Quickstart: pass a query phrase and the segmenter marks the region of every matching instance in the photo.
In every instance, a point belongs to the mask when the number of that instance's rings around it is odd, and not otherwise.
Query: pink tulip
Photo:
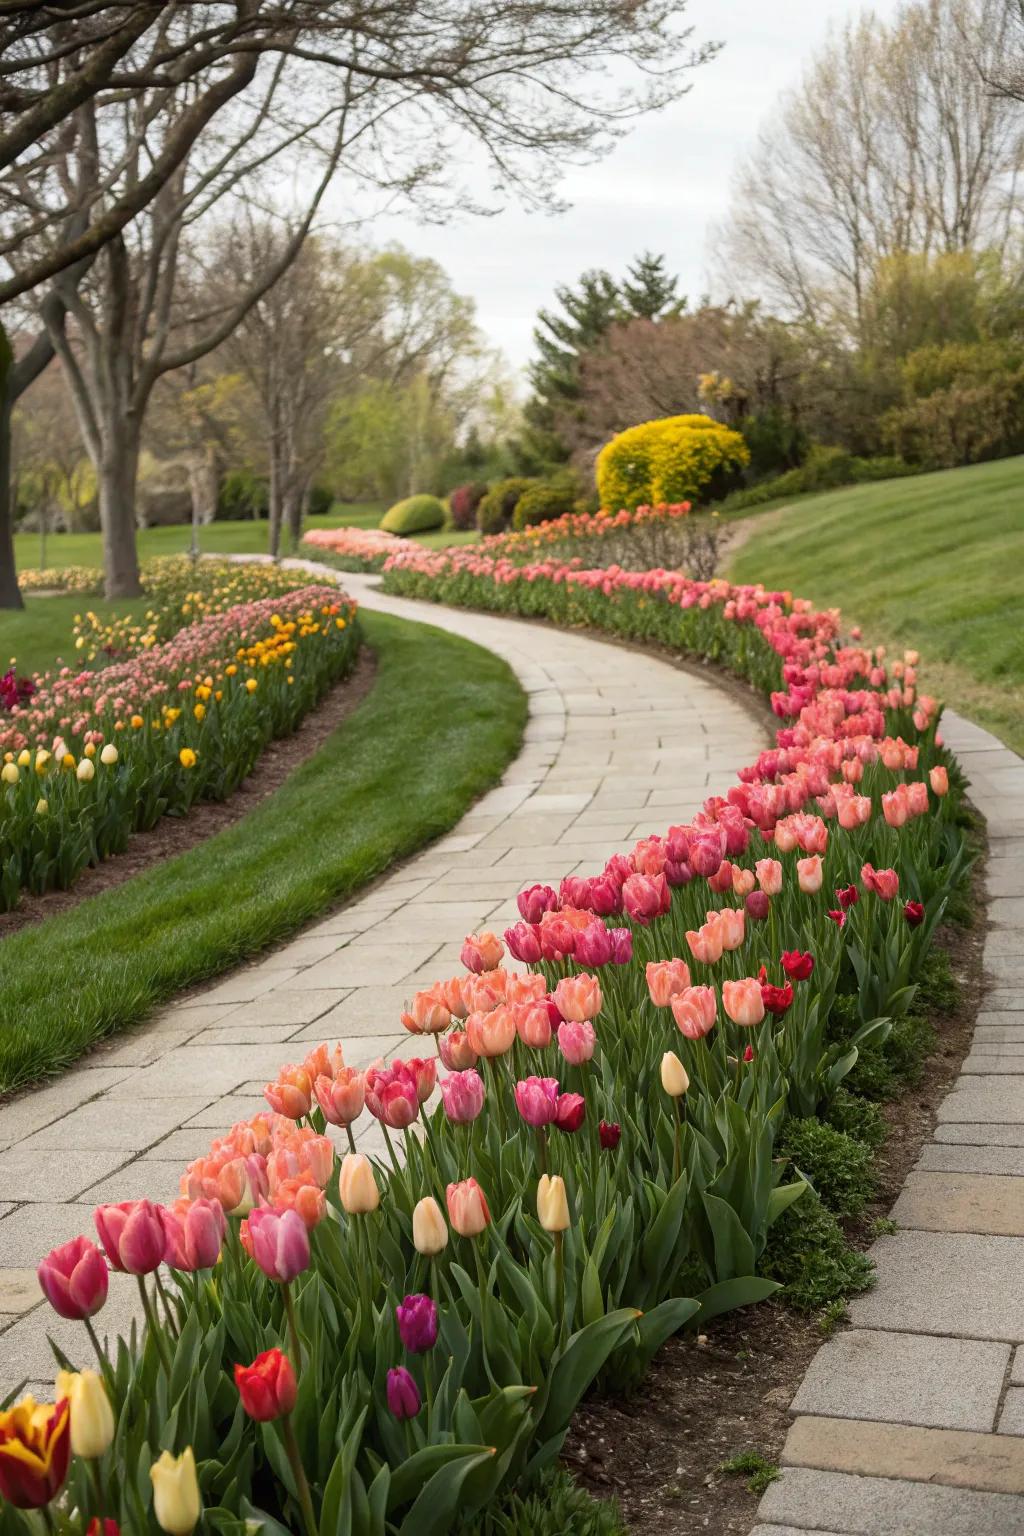
[[[821,855],[816,855],[798,860],[796,864],[799,888],[804,894],[814,894],[821,890],[823,881],[823,869]]]
[[[588,907],[595,915],[603,917],[616,915],[622,911],[622,885],[606,873],[589,880]]]
[[[669,1006],[673,998],[689,986],[691,981],[689,969],[683,960],[674,958],[666,961],[656,962],[648,962],[646,966],[646,979],[650,998],[655,1007],[662,1008]]]
[[[633,953],[633,937],[631,929],[622,927],[610,929],[613,945],[613,952],[612,959],[614,964],[621,965],[630,963]]]
[[[708,986],[692,986],[674,997],[671,1004],[673,1016],[680,1031],[687,1039],[696,1040],[706,1036],[714,1026],[717,1018],[717,999],[713,988]]]
[[[220,1256],[226,1225],[223,1206],[216,1200],[199,1199],[191,1202],[179,1200],[172,1209],[160,1208],[166,1239],[164,1260],[172,1268],[189,1272],[213,1267]]]
[[[543,1127],[553,1122],[556,1117],[559,1085],[556,1079],[533,1076],[516,1083],[515,1098],[518,1111],[525,1122],[534,1127]]]
[[[534,964],[542,958],[542,948],[539,925],[535,925],[525,921],[521,921],[505,930],[504,937],[509,953],[516,959],[527,964]]]
[[[767,896],[775,895],[781,893],[783,882],[783,866],[778,860],[766,858],[757,861],[755,866],[757,879],[760,888]]]
[[[764,1019],[765,1011],[760,982],[752,977],[723,982],[722,995],[723,1006],[728,1017],[737,1025],[750,1026],[759,1024]]]
[[[483,1080],[475,1070],[469,1069],[461,1072],[454,1072],[440,1082],[441,1094],[445,1112],[449,1120],[457,1124],[469,1123],[478,1117],[483,1107],[485,1092]]]
[[[296,1210],[279,1211],[268,1205],[255,1207],[242,1224],[239,1235],[243,1246],[260,1269],[272,1280],[285,1284],[307,1269],[311,1258],[307,1227]]]
[[[113,1269],[137,1275],[148,1274],[157,1269],[163,1260],[166,1243],[165,1231],[161,1217],[161,1208],[147,1200],[99,1205],[94,1212],[94,1222],[108,1259]]]
[[[415,1121],[420,1110],[416,1082],[401,1062],[388,1066],[374,1065],[367,1069],[365,1076],[365,1104],[373,1116],[392,1129],[404,1129]]]
[[[890,901],[897,895],[899,887],[899,876],[893,869],[875,870],[870,863],[864,863],[861,872],[861,880],[866,889],[875,893],[883,900]]]
[[[651,877],[633,873],[623,884],[622,892],[625,909],[630,918],[645,927],[655,918],[667,912],[671,904],[671,890],[663,874]]]
[[[586,1105],[582,1095],[575,1093],[563,1093],[558,1096],[554,1125],[560,1131],[571,1134],[579,1130],[586,1116]]]
[[[723,894],[733,889],[733,864],[727,860],[723,860],[715,873],[708,877],[708,884],[711,890],[717,894]]]
[[[603,999],[600,984],[597,979],[586,972],[560,980],[552,993],[553,1000],[563,1019],[579,1022],[594,1019],[601,1011]]]
[[[792,852],[797,846],[797,839],[793,830],[786,821],[779,821],[776,825],[773,833],[775,845],[781,852],[786,853]]]
[[[577,933],[575,948],[575,959],[583,966],[602,966],[611,962],[614,954],[614,942],[610,931],[603,923],[596,921]]]
[[[540,926],[539,935],[543,959],[558,961],[574,954],[578,932],[562,913],[545,913]]]
[[[477,1066],[478,1057],[469,1040],[468,1036],[464,1030],[455,1030],[448,1034],[440,1036],[438,1040],[440,1056],[443,1064],[450,1071],[463,1071]]]
[[[596,1035],[592,1024],[588,1021],[573,1021],[565,1022],[559,1026],[557,1036],[560,1051],[567,1062],[573,1065],[580,1065],[593,1057],[596,1041]]]
[[[396,1068],[400,1066],[411,1078],[414,1083],[419,1105],[427,1102],[435,1089],[437,1078],[437,1057],[429,1058],[412,1058],[394,1064]]]
[[[723,947],[723,936],[720,925],[706,923],[697,931],[686,931],[686,939],[692,956],[696,961],[706,964],[716,964],[721,958]]]
[[[731,952],[742,946],[745,936],[745,913],[743,909],[731,908],[722,908],[716,913],[709,912],[706,917],[709,924],[717,923],[721,934],[723,950]]]
[[[554,910],[559,904],[558,897],[552,887],[536,884],[518,893],[517,903],[520,914],[527,924],[533,925],[539,923],[544,912]]]
[[[462,963],[468,971],[478,974],[493,970],[499,965],[504,954],[504,948],[501,942],[493,932],[484,931],[477,935],[468,935],[462,947],[461,956]]]
[[[83,1236],[79,1236],[51,1251],[38,1265],[37,1278],[46,1298],[59,1316],[71,1320],[83,1320],[96,1314],[106,1302],[108,1291],[108,1272],[107,1265],[95,1244]]]
[[[711,831],[703,831],[692,836],[690,840],[687,861],[697,875],[707,878],[715,873],[720,867],[725,849],[725,843],[723,833],[719,827]]]

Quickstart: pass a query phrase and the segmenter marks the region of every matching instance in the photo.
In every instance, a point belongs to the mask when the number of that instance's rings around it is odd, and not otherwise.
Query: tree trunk
[[[13,359],[5,333],[0,324],[0,609],[22,609],[24,604],[18,584],[13,537],[13,507],[11,465],[11,420],[13,406],[11,368]]]
[[[137,554],[135,500],[139,450],[137,433],[129,418],[125,419],[104,445],[102,457],[97,469],[99,484],[99,508],[104,550],[105,596],[109,598],[138,596],[142,592]]]
[[[198,447],[192,454],[189,461],[189,479],[193,510],[193,521],[200,525],[207,525],[213,522],[216,516],[220,483],[220,463],[216,443],[206,442]]]
[[[279,559],[282,516],[282,493],[279,457],[272,443],[270,456],[269,477],[269,553],[274,560]]]

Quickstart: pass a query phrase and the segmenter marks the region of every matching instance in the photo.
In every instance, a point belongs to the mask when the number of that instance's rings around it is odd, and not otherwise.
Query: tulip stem
[[[178,1332],[171,1305],[170,1298],[162,1282],[159,1271],[155,1271],[153,1276],[160,1296],[170,1332],[176,1337]]]
[[[303,1359],[294,1306],[294,1302],[291,1291],[290,1284],[286,1283],[282,1286],[284,1305],[296,1373],[301,1373],[303,1366]]]
[[[680,1095],[674,1099],[675,1108],[674,1152],[673,1163],[673,1185],[680,1179],[682,1165],[682,1129],[684,1112],[683,1105],[683,1097]]]
[[[91,1318],[85,1317],[83,1321],[97,1357],[103,1375],[109,1391],[113,1389],[113,1372],[111,1364],[102,1347]]]
[[[155,1345],[162,1365],[169,1382],[172,1372],[172,1364],[168,1344],[155,1313],[142,1275],[137,1275],[137,1281],[149,1332],[154,1337]]]
[[[301,1455],[292,1424],[290,1414],[286,1414],[280,1419],[284,1444],[295,1482],[307,1536],[318,1536],[318,1528],[308,1481],[302,1464]]]
[[[90,1466],[96,1493],[96,1512],[99,1518],[100,1526],[102,1528],[103,1521],[106,1504],[106,1492],[104,1486],[100,1459],[97,1457],[90,1460]]]
[[[556,1282],[556,1301],[558,1309],[558,1334],[559,1344],[563,1340],[565,1332],[565,1269],[563,1239],[563,1234],[560,1230],[553,1233],[554,1243],[555,1270]]]
[[[45,1526],[49,1532],[56,1533],[57,1529],[53,1514],[48,1504],[41,1507],[41,1512]]]
[[[356,1151],[356,1145],[351,1124],[346,1124],[345,1128],[348,1140],[350,1151],[354,1154]]]

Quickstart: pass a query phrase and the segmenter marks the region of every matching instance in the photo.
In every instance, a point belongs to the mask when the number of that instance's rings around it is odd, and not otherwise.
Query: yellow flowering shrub
[[[743,468],[750,458],[743,436],[706,415],[691,414],[658,419],[632,427],[614,437],[599,453],[596,465],[597,489],[603,506],[613,511],[643,505],[673,504],[699,499],[718,472]]]

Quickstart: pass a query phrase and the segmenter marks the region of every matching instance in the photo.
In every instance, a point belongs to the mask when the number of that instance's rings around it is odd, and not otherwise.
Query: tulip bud
[[[398,1420],[409,1420],[419,1413],[421,1405],[420,1393],[414,1379],[408,1370],[402,1366],[388,1370],[387,1374],[386,1391],[389,1410]]]
[[[418,1202],[413,1211],[413,1242],[416,1249],[421,1255],[432,1257],[437,1255],[446,1247],[448,1240],[448,1229],[437,1201],[432,1197],[425,1197]]]
[[[379,1207],[380,1196],[371,1164],[365,1155],[351,1152],[343,1157],[339,1179],[339,1192],[343,1208],[349,1215],[368,1214]]]
[[[79,761],[76,771],[76,776],[79,782],[84,783],[88,783],[92,781],[95,775],[95,768],[91,759],[87,757]]]
[[[117,749],[112,743],[108,743],[102,749],[100,755],[100,760],[103,765],[110,766],[117,764],[119,754]]]
[[[88,1369],[78,1373],[61,1370],[57,1375],[56,1390],[57,1400],[67,1399],[70,1405],[71,1452],[84,1459],[91,1460],[102,1456],[110,1446],[114,1438],[115,1424],[112,1408],[103,1383],[97,1372]]]
[[[542,1227],[548,1232],[555,1233],[567,1230],[570,1225],[570,1217],[564,1181],[559,1175],[551,1176],[544,1174],[539,1180],[537,1192],[537,1212]]]
[[[670,1097],[679,1098],[687,1092],[689,1085],[689,1077],[680,1058],[672,1051],[664,1053],[661,1064],[661,1081],[664,1092]]]
[[[19,783],[20,775],[17,765],[10,762],[4,764],[0,777],[2,777],[4,783],[11,784]]]
[[[289,1358],[277,1347],[261,1352],[249,1367],[237,1363],[234,1368],[235,1381],[244,1410],[250,1418],[260,1422],[273,1421],[290,1412],[295,1404],[298,1384]]]
[[[400,1336],[404,1348],[411,1353],[424,1353],[434,1348],[438,1333],[438,1314],[436,1305],[430,1296],[422,1294],[406,1295],[403,1302],[396,1306],[395,1311]]]
[[[153,1492],[154,1515],[159,1526],[171,1536],[190,1536],[199,1520],[201,1504],[194,1454],[190,1445],[178,1458],[165,1450],[150,1469]]]
[[[455,1231],[462,1237],[475,1237],[485,1230],[491,1219],[485,1195],[475,1178],[471,1177],[457,1183],[447,1185],[446,1195],[450,1222]]]
[[[37,1275],[43,1292],[50,1304],[61,1317],[74,1320],[82,1320],[97,1313],[106,1302],[108,1291],[108,1268],[97,1247],[87,1238],[80,1236],[53,1250],[38,1266]]]

